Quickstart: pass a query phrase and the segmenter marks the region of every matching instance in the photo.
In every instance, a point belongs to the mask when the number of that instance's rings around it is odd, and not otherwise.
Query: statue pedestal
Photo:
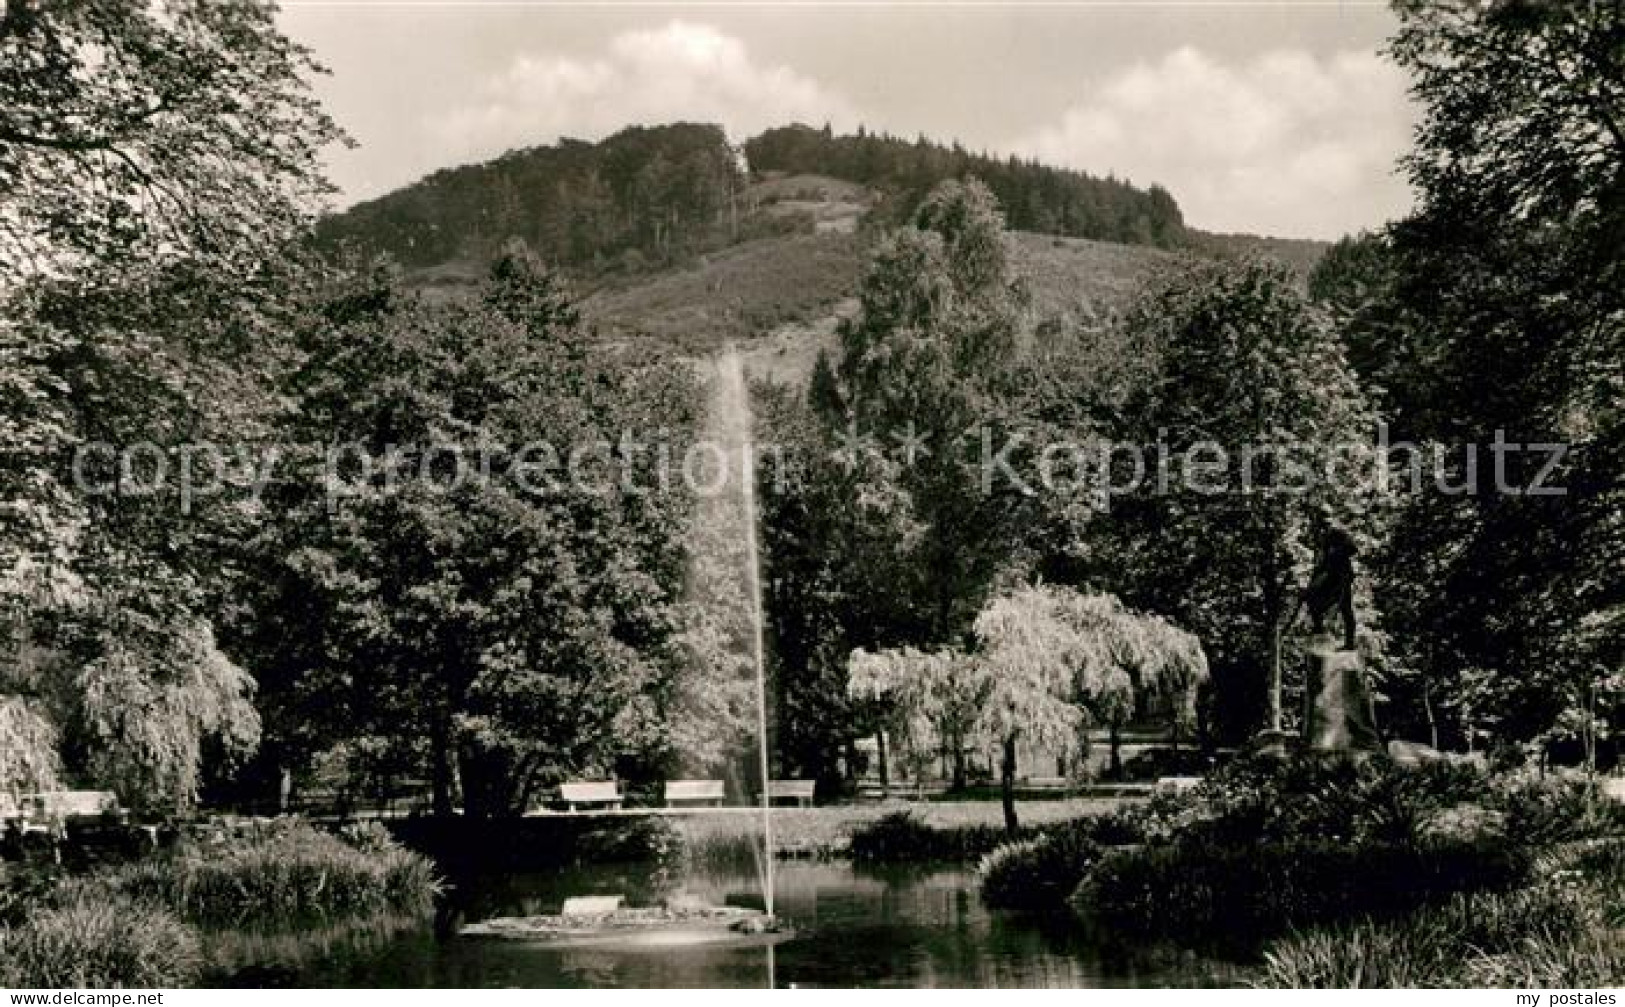
[[[1362,658],[1357,651],[1337,649],[1332,641],[1323,641],[1311,649],[1307,659],[1303,729],[1303,742],[1308,750],[1324,752],[1381,752],[1383,748],[1375,726],[1372,699],[1365,678]]]

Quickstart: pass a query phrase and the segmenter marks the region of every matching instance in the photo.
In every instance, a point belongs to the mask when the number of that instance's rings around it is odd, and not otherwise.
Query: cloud
[[[655,124],[682,120],[721,123],[736,140],[770,126],[796,121],[850,127],[858,118],[846,99],[788,67],[758,62],[740,40],[708,25],[674,21],[658,29],[629,31],[613,37],[601,55],[584,59],[557,55],[524,54],[480,86],[477,100],[430,120],[437,150],[457,160],[489,157],[508,149],[551,142],[562,136],[596,140],[632,124]]]
[[[1158,181],[1174,194],[1190,224],[1207,229],[1312,237],[1333,237],[1401,215],[1411,205],[1408,187],[1394,172],[1395,159],[1408,147],[1411,119],[1402,72],[1373,53],[1345,52],[1322,60],[1298,51],[1271,52],[1236,67],[1222,64],[1187,46],[1156,61],[1128,67],[1047,126],[1014,143],[1015,150],[1043,161],[1100,173],[1110,171],[1143,186]]]

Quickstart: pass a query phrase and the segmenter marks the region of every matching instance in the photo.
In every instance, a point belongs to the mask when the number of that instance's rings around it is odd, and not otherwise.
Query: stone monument
[[[1357,650],[1339,649],[1330,637],[1320,637],[1312,644],[1306,657],[1305,696],[1302,726],[1303,745],[1310,751],[1329,752],[1382,752],[1382,744],[1376,729],[1372,698],[1367,685],[1361,656]]]
[[[1321,752],[1381,752],[1382,744],[1375,725],[1374,708],[1357,644],[1353,598],[1355,545],[1350,535],[1330,524],[1323,533],[1317,562],[1298,605],[1307,611],[1314,636],[1306,657],[1302,742],[1307,750]],[[1335,611],[1341,618],[1342,640],[1326,632],[1328,617]]]

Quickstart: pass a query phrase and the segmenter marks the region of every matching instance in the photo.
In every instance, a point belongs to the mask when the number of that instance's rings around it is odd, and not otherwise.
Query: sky
[[[1330,239],[1403,215],[1412,199],[1395,161],[1407,147],[1414,118],[1403,74],[1379,54],[1395,23],[1386,6],[1373,0],[1023,0],[1014,4],[959,0],[638,3],[543,0],[283,0],[280,24],[331,70],[316,90],[359,146],[334,152],[329,168],[345,203],[380,195],[442,167],[487,160],[513,148],[552,143],[564,136],[594,141],[628,125],[683,121],[721,122],[735,140],[793,121],[929,138],[1169,188],[1190,224],[1209,230]]]

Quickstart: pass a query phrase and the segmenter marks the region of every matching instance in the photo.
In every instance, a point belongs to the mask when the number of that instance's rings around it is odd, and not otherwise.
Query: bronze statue
[[[1334,606],[1339,610],[1343,626],[1343,650],[1356,650],[1356,627],[1353,603],[1354,561],[1357,550],[1352,538],[1341,529],[1328,524],[1323,534],[1317,561],[1298,604],[1307,609],[1313,631],[1317,635],[1325,632],[1327,618]]]

